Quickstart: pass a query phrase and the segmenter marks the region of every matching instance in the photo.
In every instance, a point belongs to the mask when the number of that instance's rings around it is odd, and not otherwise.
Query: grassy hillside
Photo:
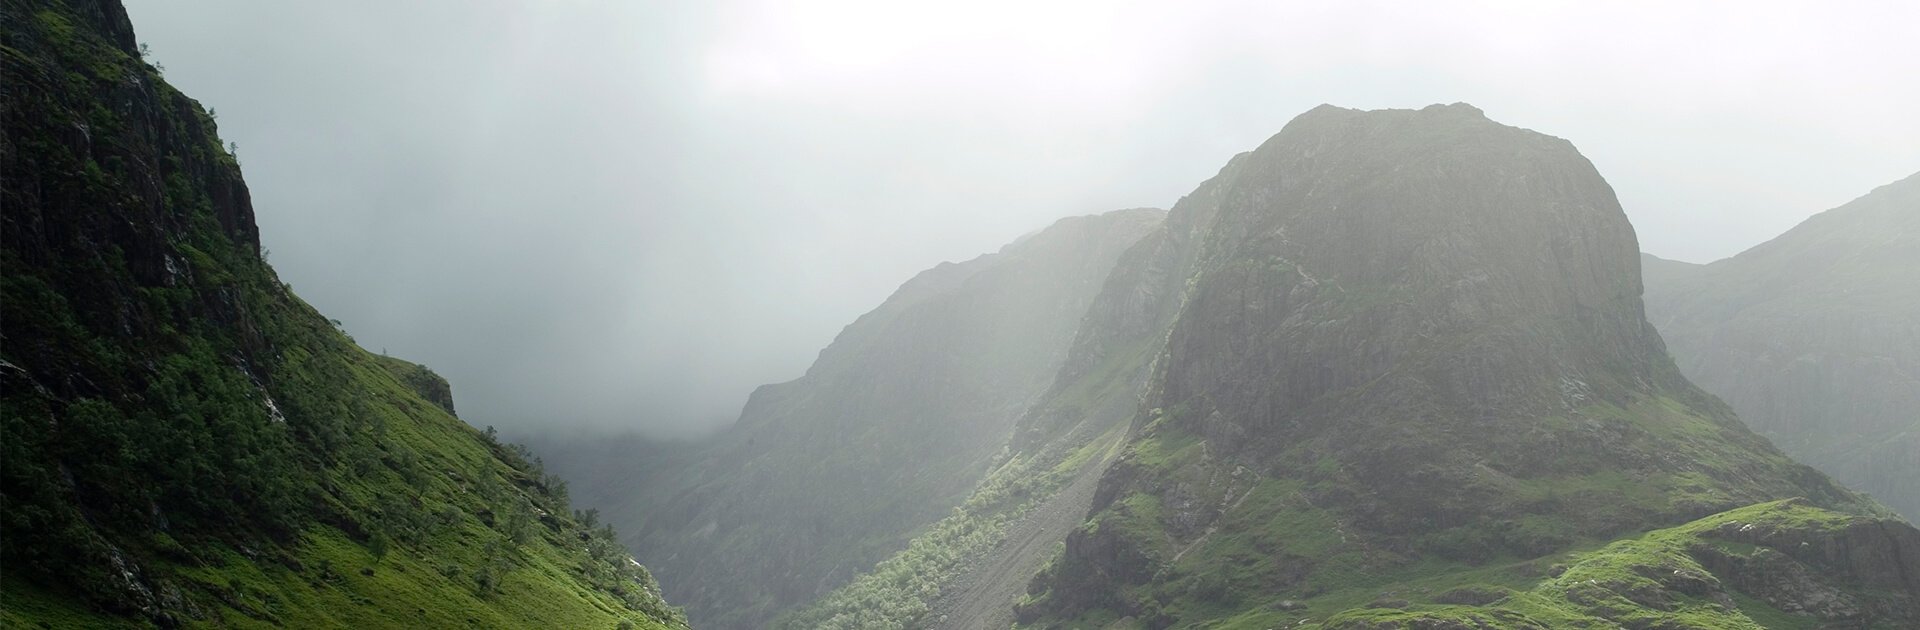
[[[5,178],[0,349],[0,618],[7,627],[474,627],[661,628],[683,625],[645,571],[619,546],[612,531],[571,514],[564,487],[525,454],[456,419],[446,382],[422,367],[368,353],[278,281],[260,247],[238,161],[216,136],[212,114],[170,87],[141,57],[123,8],[114,1],[4,3],[5,140],[0,149]]]
[[[1205,440],[1164,419],[1145,428],[1108,472],[1118,495],[1069,536],[1069,544],[1034,581],[1029,596],[1019,603],[1023,623],[1035,628],[1103,628],[1125,617],[1146,627],[1264,628],[1329,621],[1327,628],[1403,628],[1417,618],[1448,618],[1473,598],[1449,590],[1468,588],[1505,595],[1568,584],[1551,580],[1565,565],[1586,562],[1594,566],[1646,563],[1644,540],[1673,541],[1671,534],[1636,535],[1640,523],[1669,521],[1794,491],[1763,480],[1788,461],[1718,462],[1687,470],[1596,468],[1542,477],[1518,478],[1486,467],[1463,479],[1431,466],[1432,484],[1466,483],[1484,501],[1469,507],[1481,516],[1452,526],[1384,533],[1352,505],[1356,498],[1386,495],[1355,480],[1349,466],[1325,458],[1315,470],[1259,471],[1249,462],[1216,457]],[[1527,596],[1509,603],[1527,614],[1511,616],[1476,609],[1462,618],[1492,619],[1499,628],[1611,627],[1633,619],[1686,618],[1666,593],[1625,612],[1555,591],[1556,601],[1537,611]],[[1690,458],[1717,449],[1720,429],[1701,419],[1686,419],[1677,403],[1654,401],[1651,408],[1582,410],[1574,419],[1648,443],[1680,442]],[[1872,598],[1892,587],[1891,611],[1911,615],[1920,582],[1902,583],[1897,567],[1883,572],[1893,581],[1866,589],[1824,569],[1802,572],[1835,582],[1850,597]],[[1838,514],[1797,499],[1793,515],[1826,521],[1881,529],[1901,537],[1897,550],[1920,541],[1920,534],[1894,519]],[[1693,533],[1753,510],[1738,509],[1679,529]],[[1740,615],[1703,616],[1729,623],[1671,627],[1754,627],[1731,622]],[[1900,627],[1896,618],[1879,617],[1880,627]],[[1724,597],[1753,597],[1729,586]],[[1818,619],[1787,615],[1810,628]],[[1684,563],[1665,552],[1658,563]],[[1764,614],[1784,614],[1775,606],[1762,606]],[[1433,486],[1409,490],[1442,494]],[[1638,585],[1607,585],[1624,592]],[[1724,579],[1760,579],[1746,573]]]
[[[1220,629],[1307,628],[1354,630],[1421,628],[1534,629],[1693,628],[1705,629],[1902,628],[1915,616],[1914,583],[1878,554],[1896,555],[1920,549],[1920,534],[1886,520],[1833,513],[1793,499],[1760,504],[1713,515],[1686,524],[1534,558],[1508,559],[1473,565],[1432,561],[1392,571],[1355,573],[1305,596],[1233,606],[1221,605],[1222,588],[1247,578],[1238,576],[1194,587],[1196,597],[1172,599],[1169,603],[1213,611],[1217,618],[1183,627]],[[1166,622],[1148,614],[1120,616],[1110,611],[1098,611],[1055,627],[1125,629],[1164,627]],[[1304,540],[1326,530],[1305,528],[1274,533]]]

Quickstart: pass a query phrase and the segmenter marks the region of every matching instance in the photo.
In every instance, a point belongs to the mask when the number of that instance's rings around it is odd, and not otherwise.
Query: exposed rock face
[[[720,628],[755,627],[850,580],[902,546],[910,533],[947,515],[981,481],[1022,414],[1061,366],[1079,323],[1120,254],[1159,224],[1163,211],[1140,209],[1066,219],[991,254],[968,262],[943,264],[916,276],[879,307],[847,327],[800,380],[762,387],[751,396],[738,422],[711,441],[681,450],[693,455],[643,477],[610,488],[573,472],[578,488],[608,488],[604,495],[581,495],[588,504],[604,505],[616,524],[635,532],[629,543],[660,572],[672,599],[687,606],[696,626]]]
[[[1202,247],[1200,276],[1171,341],[1164,399],[1171,405],[1189,402],[1202,427],[1222,444],[1259,444],[1259,436],[1303,438],[1299,431],[1337,430],[1370,407],[1396,409],[1415,399],[1472,418],[1557,413],[1602,400],[1622,401],[1676,379],[1662,357],[1660,342],[1639,314],[1636,242],[1606,183],[1566,141],[1493,123],[1468,105],[1364,113],[1325,107],[1306,113],[1250,157],[1220,202],[1215,223]],[[1313,406],[1326,395],[1367,386],[1373,391],[1356,406]]]
[[[432,403],[451,415],[456,415],[451,385],[446,379],[425,366],[382,355],[380,359],[381,365],[397,380],[412,390],[422,398]]]
[[[1685,375],[1733,405],[1743,420],[1792,455],[1877,498],[1911,519],[1920,518],[1920,173],[1815,216],[1781,236],[1731,258],[1703,266],[1646,257],[1647,309]]]
[[[1806,614],[1830,623],[1893,619],[1920,620],[1920,555],[1920,530],[1892,520],[1846,519],[1828,523],[1774,522],[1728,518],[1699,535],[1710,544],[1693,545],[1691,554],[1730,587],[1760,599],[1785,612]],[[1710,541],[1727,541],[1744,547],[1719,547]]]
[[[1021,618],[1046,624],[1102,609],[1154,627],[1203,619],[1222,605],[1325,593],[1332,575],[1355,570],[1382,576],[1421,559],[1468,562],[1549,554],[1582,539],[1609,537],[1770,499],[1804,495],[1820,505],[1867,509],[1859,498],[1787,459],[1681,376],[1643,314],[1637,241],[1608,184],[1567,141],[1492,122],[1472,106],[1458,104],[1417,110],[1356,111],[1324,106],[1308,112],[1175,206],[1163,229],[1122,260],[1151,260],[1114,273],[1168,277],[1097,298],[1093,318],[1170,323],[1129,451],[1106,473],[1089,524],[1069,536],[1061,562],[1036,583]]]

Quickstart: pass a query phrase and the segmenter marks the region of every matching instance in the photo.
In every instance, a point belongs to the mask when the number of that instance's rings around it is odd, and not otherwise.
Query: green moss
[[[1145,437],[1137,439],[1128,446],[1123,459],[1127,465],[1151,471],[1170,471],[1182,465],[1196,460],[1205,450],[1198,436],[1180,430],[1150,431]]]

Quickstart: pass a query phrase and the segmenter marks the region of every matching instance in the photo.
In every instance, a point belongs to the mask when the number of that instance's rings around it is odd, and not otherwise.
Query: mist
[[[1608,176],[1648,253],[1696,263],[1727,257],[1920,166],[1920,46],[1908,33],[1920,10],[1909,4],[1686,6],[1628,3],[1599,7],[1480,3],[1444,6],[1349,3],[1322,7],[1230,2],[1158,7],[990,2],[919,8],[884,2],[277,3],[139,1],[128,9],[170,82],[217,109],[223,138],[237,143],[272,262],[286,282],[370,349],[425,363],[450,379],[464,420],[521,432],[593,428],[688,436],[729,422],[754,386],[796,378],[837,331],[922,268],[985,254],[1060,217],[1137,206],[1168,207],[1236,153],[1251,149],[1314,104],[1374,109],[1467,101],[1507,124],[1564,134]]]

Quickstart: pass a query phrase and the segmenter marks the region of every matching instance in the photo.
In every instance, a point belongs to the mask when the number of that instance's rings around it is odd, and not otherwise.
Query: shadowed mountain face
[[[1652,330],[1640,316],[1634,237],[1606,184],[1566,141],[1493,123],[1467,105],[1361,114],[1329,107],[1307,113],[1250,156],[1219,198],[1212,228],[1201,245],[1195,287],[1170,341],[1162,407],[1186,406],[1192,422],[1218,444],[1270,451],[1292,446],[1307,435],[1402,430],[1408,418],[1382,411],[1416,411],[1434,422],[1500,422],[1506,418],[1556,414],[1588,404],[1622,402],[1679,384]],[[1431,444],[1432,452],[1404,454],[1418,460],[1453,451],[1450,444]]]
[[[1919,173],[1813,217],[1775,239],[1733,257],[1703,266],[1646,257],[1647,309],[1684,374],[1734,407],[1744,421],[1790,454],[1883,501],[1911,519],[1920,518],[1920,177]]]
[[[648,575],[614,540],[614,533],[571,518],[564,490],[519,451],[459,421],[447,382],[422,366],[368,353],[283,285],[263,257],[248,190],[235,157],[220,144],[210,112],[173,88],[142,58],[125,11],[117,0],[5,1],[0,7],[1,174],[0,383],[0,626],[11,628],[220,627],[685,627]]]
[[[1325,107],[1308,112],[1175,206],[1162,233],[1137,247],[1165,252],[1152,267],[1179,277],[1177,294],[1156,299],[1172,317],[1126,448],[1105,472],[1086,524],[1067,535],[1065,548],[1034,581],[1019,609],[1023,624],[1071,626],[1130,618],[1145,628],[1229,618],[1272,625],[1367,608],[1368,598],[1411,582],[1449,575],[1539,583],[1542,571],[1528,560],[1561,556],[1576,547],[1772,499],[1805,496],[1811,505],[1871,512],[1876,507],[1784,456],[1680,375],[1643,313],[1636,239],[1607,183],[1565,140],[1494,123],[1469,105],[1364,112]],[[1629,613],[1558,600],[1552,613],[1602,627]],[[1900,598],[1881,612],[1908,615],[1912,601]],[[1657,617],[1679,613],[1637,606],[1631,614]],[[1130,301],[1104,294],[1095,305]],[[1527,615],[1490,609],[1472,614]]]
[[[575,460],[560,469],[580,486],[584,502],[602,506],[615,524],[635,533],[629,542],[641,555],[654,554],[667,589],[701,627],[754,627],[845,582],[899,548],[913,531],[946,515],[980,481],[1005,445],[1014,423],[1060,368],[1083,314],[1120,254],[1160,222],[1164,212],[1142,208],[1063,220],[985,257],[926,270],[905,284],[881,306],[848,326],[800,379],[761,388],[752,395],[737,423],[712,440],[682,447],[650,464],[621,461],[623,454],[585,443],[542,445],[557,460]]]

